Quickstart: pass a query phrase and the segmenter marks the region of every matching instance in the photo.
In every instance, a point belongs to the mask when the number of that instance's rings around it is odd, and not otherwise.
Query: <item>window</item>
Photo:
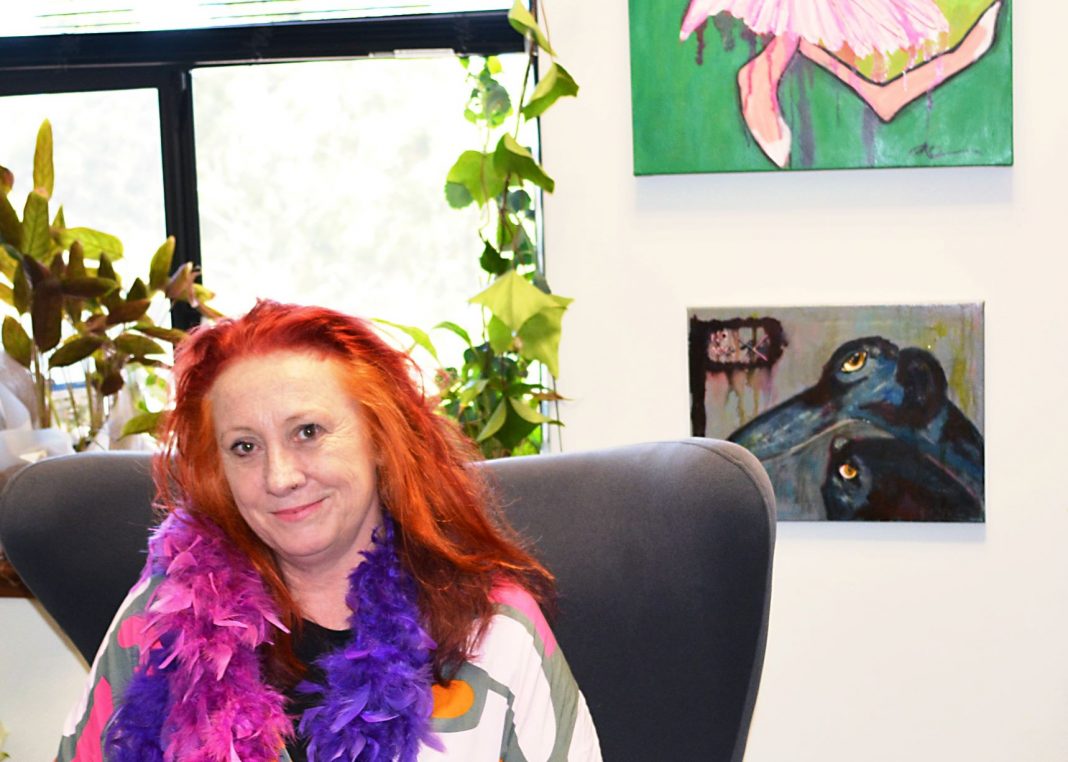
[[[0,96],[4,103],[37,104],[16,131],[7,104],[0,158],[31,156],[42,103],[48,110],[83,99],[110,115],[82,125],[98,137],[77,142],[79,151],[101,140],[104,160],[135,167],[120,186],[147,210],[132,221],[119,218],[122,197],[86,176],[61,154],[74,133],[50,112],[56,133],[57,200],[68,204],[67,188],[95,188],[90,225],[118,235],[127,250],[149,257],[167,233],[178,239],[174,267],[188,260],[202,267],[205,286],[217,290],[223,311],[242,312],[256,295],[321,302],[357,313],[422,324],[442,319],[440,303],[468,297],[477,287],[472,220],[446,206],[441,192],[450,162],[474,140],[463,117],[463,72],[447,53],[496,54],[522,51],[523,40],[507,23],[505,2],[473,0],[457,13],[458,2],[377,2],[379,16],[372,16],[369,2],[338,20],[340,4],[315,3],[325,20],[307,21],[313,5],[299,0],[147,2],[112,3],[47,0],[5,21],[8,38],[0,38]],[[120,135],[118,124],[138,134],[136,147]],[[184,326],[192,322],[190,313],[177,312],[175,323]],[[147,117],[153,94],[158,103],[158,120]],[[456,284],[458,296],[445,296],[442,283]],[[415,51],[438,54],[438,58],[409,58]],[[156,153],[146,153],[157,129]],[[162,231],[157,216],[161,197],[164,214]],[[238,22],[237,10],[254,15]],[[93,33],[53,34],[62,29]],[[454,125],[442,116],[455,112]]]
[[[37,131],[46,117],[52,124],[54,140],[55,188],[49,212],[54,215],[62,204],[67,225],[89,227],[116,235],[123,243],[124,258],[114,264],[124,280],[147,275],[150,258],[166,237],[157,95],[152,89],[8,96],[0,100],[5,122],[0,137],[0,163],[12,170],[16,180],[9,198],[20,212],[27,194],[32,190],[32,167]]]
[[[257,296],[321,304],[352,313],[424,326],[457,317],[479,286],[477,209],[453,210],[445,203],[443,192],[447,171],[463,149],[477,147],[478,133],[461,115],[467,92],[463,70],[452,56],[427,58],[375,59],[200,69],[193,72],[198,186],[203,265],[209,286],[220,294],[214,305],[230,315],[246,311]],[[513,55],[510,68],[518,80],[526,57]],[[480,318],[472,307],[472,324]]]

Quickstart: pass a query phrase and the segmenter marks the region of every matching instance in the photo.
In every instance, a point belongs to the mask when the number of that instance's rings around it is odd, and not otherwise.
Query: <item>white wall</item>
[[[60,635],[35,602],[22,599],[0,599],[0,721],[10,734],[2,749],[11,755],[11,762],[36,762],[53,759],[57,748],[63,722],[69,710],[81,694],[85,682],[86,666],[82,660]]]
[[[1049,31],[1068,27],[1068,5],[1046,2],[1037,18],[1025,2],[1015,7],[1016,165],[1013,169],[957,169],[633,178],[631,168],[628,32],[625,2],[553,0],[549,7],[554,45],[583,88],[580,99],[553,109],[543,126],[544,151],[559,188],[546,207],[549,272],[555,291],[577,298],[565,322],[561,386],[568,397],[564,446],[572,450],[688,435],[685,310],[688,306],[986,301],[986,419],[988,524],[981,527],[780,524],[768,656],[747,755],[748,762],[1063,761],[1068,755],[1068,552],[1068,508],[1062,475],[1068,458],[1065,409],[1058,404],[1066,373],[1065,239],[1068,115],[1059,49]],[[49,759],[66,710],[79,694],[84,669],[26,601],[0,600],[0,719],[12,733],[6,747],[15,762]]]
[[[543,146],[557,189],[545,205],[549,278],[556,292],[577,298],[564,322],[560,390],[574,400],[565,409],[564,445],[571,450],[688,435],[686,307],[986,301],[986,470],[988,523],[984,526],[874,526],[780,523],[770,633],[764,676],[749,743],[748,762],[889,762],[934,760],[1061,762],[1068,758],[1068,553],[1068,500],[1065,496],[1066,414],[1060,400],[1068,363],[1065,244],[1068,113],[1059,52],[1047,43],[1048,31],[1068,26],[1065,4],[1015,4],[1015,167],[641,177],[632,176],[628,34],[626,2],[557,0],[548,7],[554,46],[583,89],[576,101],[556,107],[543,122]]]

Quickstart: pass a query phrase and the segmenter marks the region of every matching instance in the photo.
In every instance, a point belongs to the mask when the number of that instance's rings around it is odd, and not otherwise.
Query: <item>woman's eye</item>
[[[238,441],[233,444],[230,449],[235,454],[240,456],[251,454],[255,448],[252,442],[245,441]]]
[[[320,433],[321,427],[317,424],[309,423],[301,426],[298,431],[298,438],[306,440],[313,439]]]

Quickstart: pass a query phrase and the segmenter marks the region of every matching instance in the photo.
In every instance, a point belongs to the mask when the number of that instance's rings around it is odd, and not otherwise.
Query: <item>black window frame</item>
[[[201,252],[196,170],[192,69],[219,66],[348,59],[447,50],[456,55],[492,55],[525,51],[524,38],[510,26],[505,10],[362,18],[333,21],[312,21],[182,30],[69,34],[0,38],[0,96],[32,94],[140,89],[157,89],[158,99],[166,232],[177,239],[173,270],[189,262],[201,267]],[[198,322],[198,313],[181,303],[171,312],[174,326],[187,329]]]

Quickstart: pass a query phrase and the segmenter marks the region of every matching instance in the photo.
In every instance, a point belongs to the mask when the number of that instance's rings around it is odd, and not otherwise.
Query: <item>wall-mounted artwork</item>
[[[692,434],[738,442],[756,455],[767,469],[775,490],[780,520],[822,520],[984,522],[983,367],[983,312],[981,303],[957,305],[689,309],[689,366]]]
[[[1013,164],[1011,0],[630,0],[632,107],[635,174],[881,167],[914,167]]]

